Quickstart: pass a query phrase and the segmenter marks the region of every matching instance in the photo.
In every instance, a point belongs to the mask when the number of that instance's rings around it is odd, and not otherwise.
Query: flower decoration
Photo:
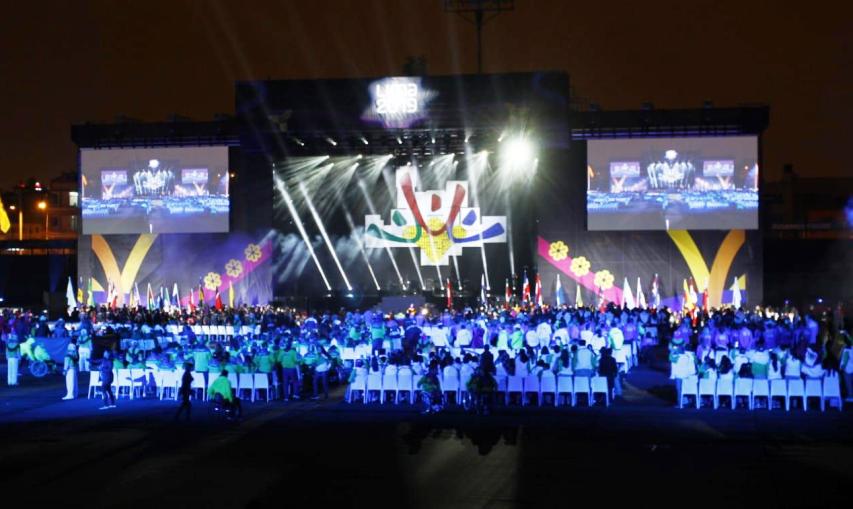
[[[602,290],[607,290],[613,287],[614,277],[609,271],[605,269],[595,273],[594,284]]]
[[[257,262],[261,258],[262,254],[260,246],[256,244],[251,243],[245,248],[244,252],[246,259],[251,262]]]
[[[549,254],[553,260],[558,261],[565,259],[567,256],[569,251],[569,247],[562,241],[557,241],[550,244],[549,249]]]
[[[581,256],[573,259],[571,263],[570,269],[574,275],[578,277],[582,277],[588,274],[591,264],[585,257]]]
[[[225,266],[226,273],[229,277],[233,278],[237,278],[242,274],[243,270],[243,266],[240,260],[234,259],[230,259]]]
[[[219,288],[222,283],[220,274],[213,272],[209,272],[204,278],[204,285],[206,289],[211,290],[215,290]]]

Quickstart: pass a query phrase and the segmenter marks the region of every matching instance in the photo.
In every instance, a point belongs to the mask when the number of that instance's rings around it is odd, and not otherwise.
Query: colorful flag
[[[623,283],[623,305],[629,309],[633,309],[637,306],[631,288],[627,279],[625,276]]]
[[[69,276],[66,294],[68,313],[70,316],[74,310],[77,306],[77,302],[71,279]]]
[[[529,303],[531,298],[531,290],[526,270],[525,269],[524,274],[522,293],[522,305],[525,305]]]
[[[138,305],[138,300],[136,299],[135,290],[137,287],[137,285],[135,281],[132,288],[130,292],[129,293],[129,309],[135,309]]]
[[[219,289],[218,286],[215,292],[214,305],[217,310],[221,311],[223,308],[223,302],[221,298]]]
[[[147,287],[147,298],[146,305],[147,309],[153,311],[156,306],[155,297],[150,282],[148,282]]]
[[[206,303],[206,298],[202,282],[200,280],[198,290],[198,305],[199,307],[203,307]]]
[[[94,297],[93,292],[93,279],[94,278],[90,277],[88,283],[87,292],[88,294],[86,303],[88,307],[94,307],[95,305]]]
[[[535,278],[535,284],[534,291],[536,306],[541,307],[544,305],[542,295],[542,288],[540,276],[538,271]]]
[[[689,312],[692,308],[691,303],[690,290],[686,278],[684,278],[683,281],[682,295],[681,297],[683,302],[682,307],[682,312]]]
[[[702,293],[701,302],[702,309],[707,313],[709,310],[709,300],[708,283],[707,279],[706,279]]]
[[[447,280],[446,289],[447,309],[451,309],[453,308],[452,301],[452,287],[449,277]]]
[[[110,282],[110,286],[111,288],[109,294],[110,294],[109,301],[109,305],[112,309],[116,309],[118,306],[118,288],[114,283]]]
[[[576,299],[575,304],[576,308],[584,307],[583,306],[582,293],[580,284],[576,284]]]
[[[505,306],[507,309],[510,307],[512,296],[512,291],[510,285],[509,279],[507,277],[505,284]]]
[[[637,284],[637,306],[644,309],[647,308],[647,305],[644,293],[641,284],[640,278],[638,275]]]
[[[565,297],[563,291],[563,286],[562,288],[560,273],[557,274],[555,294],[556,302],[556,306],[559,307],[563,306],[565,303]]]
[[[740,309],[742,302],[742,297],[737,277],[735,275],[732,290],[732,306],[736,309]]]
[[[171,300],[171,305],[174,310],[179,311],[181,307],[180,303],[180,299],[178,286],[176,281],[173,285]]]
[[[233,286],[233,281],[229,281],[229,285],[228,304],[229,308],[234,308],[235,304],[235,294]]]
[[[661,302],[660,294],[659,289],[659,280],[658,275],[656,272],[653,278],[651,290],[652,304],[655,309],[660,308]]]
[[[195,292],[192,290],[190,290],[188,299],[187,303],[188,309],[188,311],[190,314],[194,312],[196,308],[195,297]]]
[[[487,306],[488,302],[487,292],[485,278],[485,272],[481,276],[481,284],[480,301],[483,306]]]
[[[82,278],[80,278],[79,281],[77,290],[76,301],[77,301],[79,306],[83,306],[85,302],[83,289]]]
[[[698,307],[699,303],[699,297],[695,280],[691,276],[689,279],[689,293],[691,301],[693,308]]]

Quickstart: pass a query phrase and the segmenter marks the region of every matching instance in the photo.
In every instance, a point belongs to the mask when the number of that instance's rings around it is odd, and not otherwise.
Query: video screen
[[[608,140],[590,140],[587,147],[587,225],[589,230],[704,230],[758,229],[758,145],[756,136],[729,137],[655,138]]]
[[[228,148],[223,146],[205,147],[81,150],[82,184],[82,234],[200,233],[229,232],[229,179]]]

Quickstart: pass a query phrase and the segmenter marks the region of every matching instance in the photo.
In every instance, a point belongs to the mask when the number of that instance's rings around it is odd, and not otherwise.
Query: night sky
[[[425,55],[431,75],[476,72],[475,30],[458,16],[444,13],[442,0],[317,0],[235,1],[188,0],[15,2],[5,6],[0,26],[0,97],[4,100],[0,117],[0,186],[6,187],[30,175],[44,180],[76,167],[76,153],[69,134],[70,124],[84,121],[111,122],[119,113],[146,121],[163,120],[173,113],[208,120],[217,112],[232,113],[234,80],[277,78],[326,78],[398,75],[407,55]],[[583,2],[564,0],[516,0],[516,11],[498,16],[484,30],[484,72],[563,70],[571,75],[576,93],[608,109],[638,108],[646,100],[658,107],[700,107],[706,98],[718,106],[765,102],[771,106],[771,126],[765,137],[765,173],[770,181],[779,177],[783,163],[792,162],[800,176],[850,176],[849,119],[853,118],[853,25],[835,2],[794,3],[756,0]]]

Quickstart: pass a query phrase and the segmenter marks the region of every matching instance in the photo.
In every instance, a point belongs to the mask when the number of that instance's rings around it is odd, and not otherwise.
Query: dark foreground
[[[583,502],[590,507],[632,506],[812,507],[828,503],[847,504],[853,475],[853,411],[820,411],[675,410],[664,375],[644,368],[631,375],[625,398],[610,408],[499,408],[493,416],[480,417],[453,410],[425,417],[409,407],[347,405],[340,402],[342,392],[328,402],[246,403],[242,423],[216,420],[205,403],[195,404],[192,423],[173,423],[176,402],[120,401],[117,409],[98,411],[99,400],[58,401],[65,389],[58,377],[48,380],[23,379],[23,388],[0,387],[0,489],[26,506],[37,507],[51,502],[74,507],[353,507],[357,506],[438,507],[565,507]]]

